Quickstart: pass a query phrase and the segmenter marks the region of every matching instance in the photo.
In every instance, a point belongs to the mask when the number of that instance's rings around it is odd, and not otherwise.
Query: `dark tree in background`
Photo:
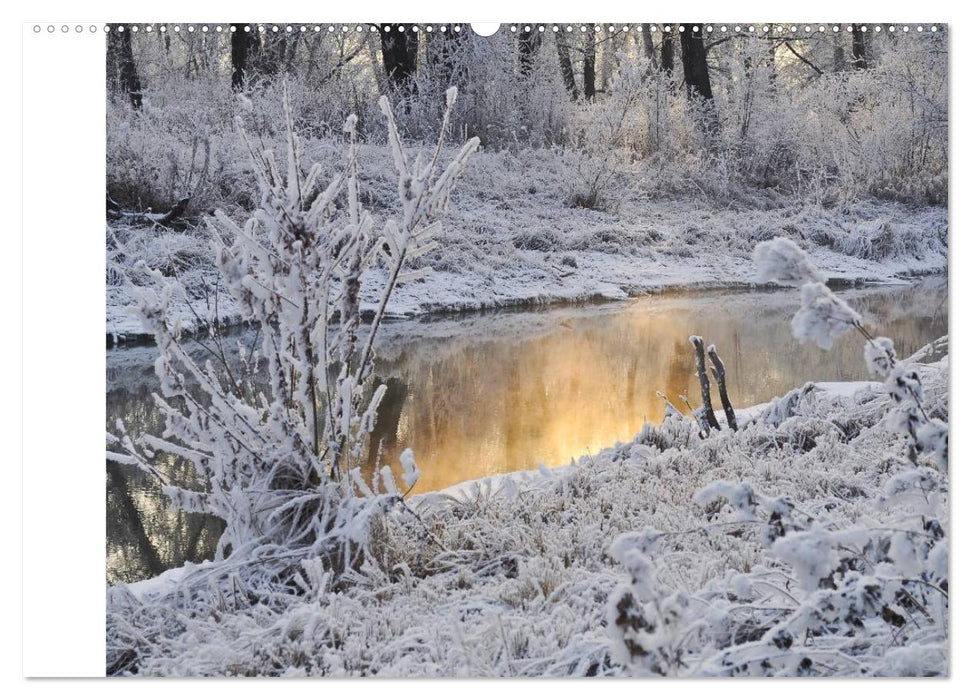
[[[596,45],[594,33],[594,25],[591,24],[586,26],[588,27],[584,41],[583,62],[583,73],[584,97],[588,100],[593,100],[596,95]]]
[[[565,87],[572,100],[577,101],[579,98],[579,91],[574,72],[572,60],[570,54],[570,48],[566,41],[566,39],[561,33],[556,35],[555,43],[557,54],[559,64]]]
[[[382,59],[384,67],[390,83],[393,87],[408,90],[417,71],[418,43],[417,34],[411,30],[411,25],[391,24],[382,24],[381,39]],[[382,31],[385,26],[391,26],[391,32]]]
[[[532,73],[539,50],[542,35],[538,31],[522,29],[519,34],[518,43],[520,62],[520,71],[523,76],[527,77]]]
[[[684,30],[681,34],[682,62],[685,82],[689,97],[693,99],[698,98],[709,101],[713,99],[713,95],[707,61],[707,54],[702,33],[701,26],[688,23],[683,23]]]
[[[251,42],[250,33],[245,30],[247,25],[240,24],[231,25],[234,30],[231,37],[231,54],[232,74],[231,83],[233,89],[238,91],[243,89],[247,75],[247,56]]]
[[[861,70],[865,70],[867,66],[865,35],[858,24],[852,24],[852,59],[851,63],[854,69]]]
[[[643,45],[644,55],[650,59],[653,70],[658,70],[658,65],[652,33],[650,30],[651,24],[641,24],[641,34],[643,38]]]
[[[269,53],[268,59],[273,70],[288,73],[294,68],[299,41],[299,36],[287,32],[280,31],[267,35],[267,49]]]
[[[661,55],[660,65],[661,69],[670,77],[674,73],[675,53],[675,44],[672,32],[668,31],[662,34]]]
[[[127,95],[134,109],[140,109],[142,105],[142,87],[137,71],[131,44],[131,36],[125,25],[111,25],[108,33],[107,60],[107,71],[109,78],[120,91]]]

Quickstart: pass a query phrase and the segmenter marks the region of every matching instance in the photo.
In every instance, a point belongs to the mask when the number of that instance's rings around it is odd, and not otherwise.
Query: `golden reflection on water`
[[[529,313],[555,315],[554,320],[536,318],[543,326],[533,337],[485,339],[465,343],[450,353],[420,340],[403,350],[383,376],[393,378],[374,440],[384,443],[380,462],[395,465],[400,450],[411,446],[423,474],[415,492],[437,490],[468,479],[545,465],[556,466],[632,438],[644,423],[663,420],[664,403],[655,393],[661,391],[683,410],[679,395],[686,394],[693,408],[701,404],[690,335],[697,334],[716,344],[727,369],[730,396],[737,408],[760,403],[811,380],[867,379],[860,337],[845,335],[829,353],[793,340],[788,322],[795,305],[778,293],[719,293],[711,304],[711,294],[641,299],[594,315],[571,313],[571,309]],[[864,315],[890,321],[879,331],[893,337],[902,357],[946,331],[946,308],[935,316],[931,299],[920,317],[892,313],[894,291],[850,292]]]
[[[536,467],[541,463],[552,467],[634,437],[645,421],[660,422],[665,407],[655,392],[662,391],[682,410],[681,393],[697,408],[700,399],[689,336],[696,334],[715,344],[726,366],[729,391],[736,408],[764,402],[810,380],[867,379],[860,338],[847,334],[828,352],[793,341],[789,321],[799,302],[794,289],[772,292],[718,292],[660,295],[624,303],[500,313],[388,324],[378,347],[377,375],[387,386],[367,462],[397,466],[397,455],[411,446],[423,474],[414,491],[436,490],[473,478]],[[155,484],[110,464],[108,472],[108,580],[133,580],[211,553],[220,528],[217,523],[169,511]],[[947,332],[947,288],[939,282],[910,286],[841,292],[877,333],[892,337],[902,358]],[[122,416],[134,435],[147,428],[160,429],[160,417],[151,402],[153,348],[109,352],[108,426]],[[173,461],[163,466],[175,477],[183,466]]]

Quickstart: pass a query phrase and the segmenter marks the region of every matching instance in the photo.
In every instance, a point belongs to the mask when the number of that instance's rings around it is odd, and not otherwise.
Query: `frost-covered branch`
[[[717,352],[716,346],[713,344],[707,348],[708,356],[712,365],[712,374],[714,375],[719,392],[720,400],[725,414],[726,420],[731,430],[738,431],[738,424],[734,409],[731,403],[727,388],[725,367]]]
[[[710,427],[717,430],[721,429],[712,406],[710,391],[710,384],[707,372],[705,359],[704,340],[699,336],[691,336],[689,339],[694,348],[696,365],[697,376],[699,380],[703,405],[702,409],[705,420]]]

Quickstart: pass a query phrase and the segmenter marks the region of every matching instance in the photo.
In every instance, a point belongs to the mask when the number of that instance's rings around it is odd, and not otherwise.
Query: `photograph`
[[[501,24],[243,23],[101,24],[91,40],[104,41],[105,217],[105,283],[104,675],[130,677],[522,678],[950,677],[949,590],[949,27],[943,23],[647,23]]]

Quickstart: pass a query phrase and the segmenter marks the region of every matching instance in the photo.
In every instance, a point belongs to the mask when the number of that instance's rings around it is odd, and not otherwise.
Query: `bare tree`
[[[127,95],[134,109],[140,109],[142,105],[142,86],[137,71],[131,44],[131,34],[124,25],[111,25],[108,33],[107,60],[107,70],[109,78],[118,90]]]
[[[725,414],[726,420],[731,430],[736,431],[738,430],[737,418],[728,393],[726,381],[726,373],[724,365],[717,352],[716,346],[713,344],[708,346],[708,356],[711,361],[712,367],[712,373],[715,377],[719,392],[721,403]]]
[[[706,50],[700,25],[684,22],[681,34],[682,61],[684,77],[688,98],[699,121],[702,131],[708,136],[716,134],[719,128],[711,84]]]
[[[528,31],[525,28],[519,32],[518,44],[520,63],[520,71],[523,76],[527,77],[532,73],[541,42],[542,34],[532,29]]]
[[[466,81],[466,71],[459,59],[463,35],[452,31],[430,35],[426,42],[426,53],[428,74],[425,76],[435,82],[444,102],[445,92],[450,86],[462,86]]]
[[[846,63],[845,50],[842,40],[841,33],[833,33],[833,72],[840,72],[846,70]]]
[[[681,34],[682,62],[685,82],[688,92],[689,98],[700,98],[706,100],[713,100],[713,95],[710,80],[707,56],[702,33],[701,26],[690,23],[683,23],[684,30]]]
[[[721,428],[713,409],[711,401],[710,388],[710,384],[706,368],[704,342],[700,336],[691,336],[689,339],[695,349],[696,368],[702,395],[702,416],[709,429],[715,429],[720,430]]]
[[[418,41],[417,34],[411,30],[411,25],[399,24],[382,24],[382,29],[390,25],[391,31],[381,31],[381,43],[383,63],[391,87],[408,89],[417,73]]]
[[[868,67],[867,63],[865,35],[860,26],[853,23],[851,32],[852,34],[852,58],[851,63],[854,69],[860,70],[864,70]]]
[[[654,42],[650,24],[641,24],[641,33],[643,40],[643,47],[644,55],[649,58],[652,67],[655,72],[658,68],[658,64]]]
[[[249,75],[247,67],[247,63],[251,48],[259,49],[259,41],[254,32],[247,31],[248,25],[240,23],[232,24],[231,49],[232,76],[231,81],[232,88],[237,91],[242,90]]]
[[[579,100],[579,91],[574,72],[572,60],[570,56],[570,48],[566,40],[562,33],[557,35],[555,42],[559,64],[564,83],[568,93],[574,101]]]
[[[594,25],[588,24],[587,30],[584,40],[583,63],[583,73],[584,97],[588,100],[593,100],[596,95],[596,45],[594,33]]]
[[[664,31],[662,36],[660,68],[669,76],[673,75],[675,58],[675,45],[673,33],[669,31]]]

